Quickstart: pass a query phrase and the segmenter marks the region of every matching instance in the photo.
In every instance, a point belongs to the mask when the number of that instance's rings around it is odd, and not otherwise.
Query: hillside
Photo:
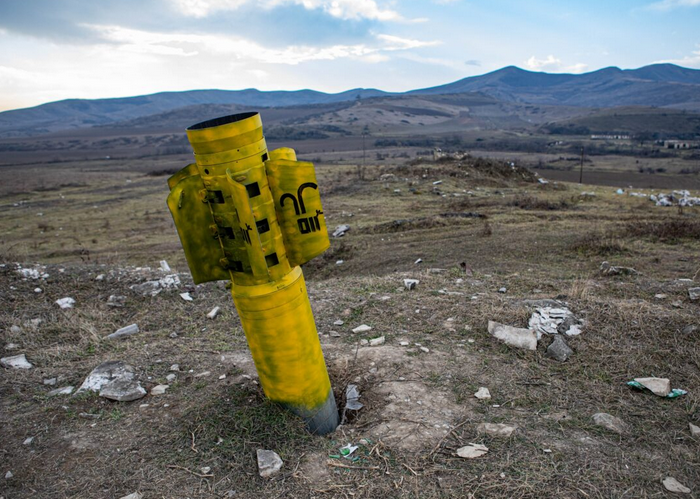
[[[297,112],[301,106],[342,104],[347,107],[360,101],[380,99],[384,100],[467,94],[467,99],[473,99],[476,93],[502,103],[575,107],[584,108],[607,108],[621,106],[650,106],[700,111],[700,71],[667,64],[659,64],[632,70],[608,68],[580,75],[539,73],[527,71],[511,66],[484,75],[466,78],[446,85],[400,93],[389,93],[374,89],[356,89],[334,94],[329,94],[310,90],[265,92],[253,89],[235,91],[217,90],[199,90],[180,92],[167,92],[135,97],[89,100],[73,99],[49,103],[31,108],[0,112],[0,137],[26,137],[72,129],[106,125],[139,123],[140,118],[158,116],[155,121],[159,120],[169,113],[186,108],[189,113],[196,106],[247,106],[271,108],[295,107]],[[428,106],[428,114],[432,115],[431,106]]]

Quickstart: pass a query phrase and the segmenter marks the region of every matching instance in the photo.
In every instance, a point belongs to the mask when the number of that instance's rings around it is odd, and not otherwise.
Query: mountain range
[[[275,108],[341,103],[378,98],[404,100],[408,97],[424,97],[469,94],[475,99],[480,95],[494,101],[510,103],[594,109],[628,106],[647,106],[699,112],[700,108],[700,71],[669,64],[657,64],[627,71],[613,67],[582,74],[554,74],[528,71],[511,66],[483,75],[469,77],[444,85],[398,93],[385,92],[377,89],[354,89],[332,94],[309,90],[287,91],[260,91],[256,89],[236,90],[197,90],[177,92],[164,92],[143,96],[103,99],[71,99],[47,103],[34,107],[0,112],[0,137],[26,137],[72,129],[129,123],[174,112],[184,108],[192,109],[203,106],[232,105],[244,107]]]

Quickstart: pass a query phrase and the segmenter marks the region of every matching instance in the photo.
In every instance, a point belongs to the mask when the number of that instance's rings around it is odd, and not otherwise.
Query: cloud
[[[667,63],[674,64],[686,67],[700,69],[700,44],[696,45],[696,50],[692,51],[691,54],[680,59],[672,59],[657,61],[654,62],[654,64],[661,63]]]
[[[386,52],[403,51],[437,44],[440,42],[409,39],[386,34],[379,34],[374,37],[380,43],[374,44],[338,44],[322,47],[303,45],[294,45],[281,48],[270,48],[253,41],[238,37],[216,34],[204,35],[200,34],[166,33],[151,32],[114,26],[88,25],[90,29],[96,31],[105,42],[116,44],[119,50],[133,53],[183,57],[188,57],[202,54],[231,57],[235,60],[273,64],[296,65],[309,61],[330,60],[346,58],[357,58],[371,62],[378,62],[387,60]]]
[[[479,67],[481,66],[481,62],[479,60],[471,59],[469,60],[464,61],[464,64],[470,66],[475,66]]]
[[[197,18],[206,17],[215,12],[236,10],[247,4],[253,4],[259,8],[268,9],[284,5],[296,5],[301,6],[307,10],[321,10],[331,16],[339,19],[350,20],[401,21],[405,19],[395,10],[381,8],[374,0],[259,0],[254,2],[250,0],[169,0],[182,14]]]
[[[583,63],[578,63],[571,65],[564,65],[560,59],[550,54],[544,59],[538,59],[534,56],[530,57],[527,61],[524,62],[525,67],[533,71],[563,72],[570,73],[583,73],[588,67],[588,65]]]
[[[682,7],[693,7],[700,6],[700,0],[662,0],[648,5],[647,8],[653,10],[658,10],[665,11],[674,9]]]

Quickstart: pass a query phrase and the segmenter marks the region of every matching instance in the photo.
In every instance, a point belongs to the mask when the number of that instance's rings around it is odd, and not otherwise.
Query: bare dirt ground
[[[162,171],[174,167],[170,158],[7,166],[1,190],[0,345],[3,357],[23,353],[35,368],[0,370],[0,496],[7,498],[118,498],[137,491],[146,498],[315,497],[462,497],[543,498],[674,497],[661,483],[669,475],[691,489],[690,498],[700,493],[700,437],[690,435],[689,423],[700,425],[700,304],[687,294],[700,280],[700,208],[661,208],[644,198],[615,194],[613,188],[536,182],[530,173],[497,161],[470,159],[369,166],[361,181],[355,165],[318,167],[328,227],[347,222],[352,229],[304,269],[320,336],[338,402],[342,407],[347,383],[358,384],[365,407],[328,437],[308,435],[295,417],[264,400],[233,304],[223,282],[193,286],[165,202],[167,191]],[[550,339],[544,336],[535,352],[510,348],[487,333],[489,319],[524,328],[534,308],[522,300],[561,299],[585,322],[582,334],[567,340],[574,354],[563,364],[545,356]],[[167,392],[131,402],[114,402],[94,395],[48,396],[50,389],[80,384],[92,369],[108,359],[129,362],[146,390],[168,382]],[[643,376],[666,377],[689,394],[666,400],[626,386],[626,381]],[[255,454],[258,447],[274,450],[285,460],[281,472],[268,480],[258,476]],[[130,286],[177,273],[181,286],[144,297]],[[623,419],[627,429],[619,434],[596,425],[591,416],[601,411]],[[603,260],[636,268],[638,275],[604,276],[598,271]],[[480,423],[503,423],[517,428],[508,439],[479,432]],[[473,460],[459,457],[456,449],[471,443],[485,444],[489,453]],[[118,342],[103,337],[133,322],[142,331]],[[68,295],[76,300],[74,309],[61,310],[54,302]],[[339,448],[349,443],[359,446],[349,460],[339,457]],[[126,296],[124,307],[108,306],[109,295]],[[49,277],[24,277],[19,268],[36,269]],[[403,278],[420,279],[415,291],[405,290]],[[491,390],[489,401],[473,397],[481,386]],[[383,336],[383,346],[364,346],[362,341]],[[205,318],[214,305],[223,309],[215,320]],[[161,259],[168,260],[173,272],[157,270]],[[368,333],[351,333],[361,323],[373,327]],[[186,290],[193,295],[192,303],[178,296]],[[43,383],[56,377],[55,387]]]

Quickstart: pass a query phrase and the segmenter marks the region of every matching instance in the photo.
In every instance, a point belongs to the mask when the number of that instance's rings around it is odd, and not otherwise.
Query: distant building
[[[668,140],[665,140],[663,143],[664,148],[671,149],[691,149],[698,148],[699,144],[695,141]]]

